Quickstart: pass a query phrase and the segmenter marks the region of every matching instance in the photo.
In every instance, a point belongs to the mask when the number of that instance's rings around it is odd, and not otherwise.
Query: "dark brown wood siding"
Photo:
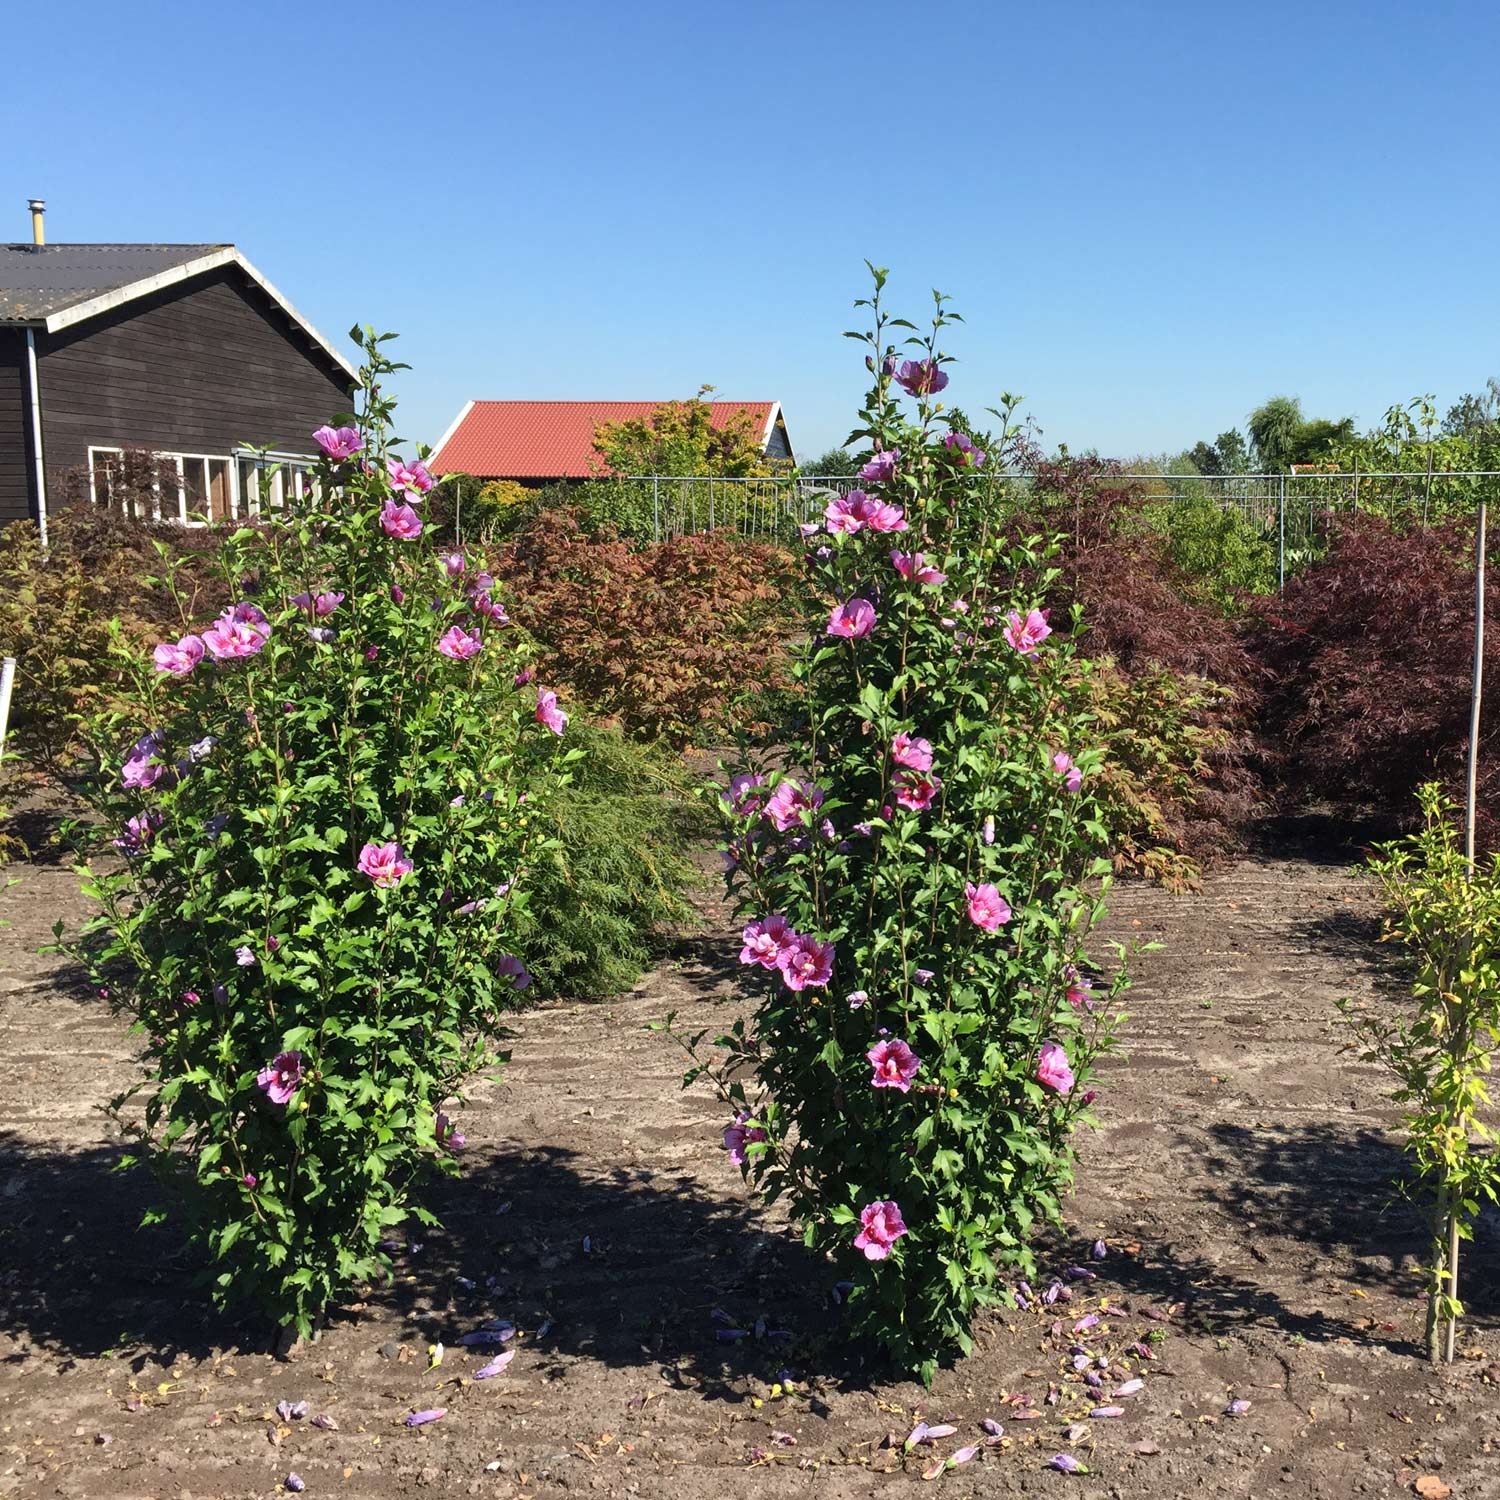
[[[54,334],[36,333],[49,503],[62,500],[68,471],[86,465],[89,446],[124,447],[223,456],[244,445],[268,445],[285,452],[316,453],[310,432],[350,406],[348,378],[258,288],[234,268],[226,267]]]
[[[779,417],[771,431],[764,451],[767,458],[782,461],[792,461],[793,453],[783,419]]]
[[[0,329],[0,523],[26,518],[33,513],[29,487],[29,467],[31,459],[27,398],[27,373],[25,333],[15,329]]]

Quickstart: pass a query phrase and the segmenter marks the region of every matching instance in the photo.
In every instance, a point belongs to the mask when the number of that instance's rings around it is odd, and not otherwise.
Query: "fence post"
[[[653,488],[653,540],[658,543],[662,540],[660,522],[660,511],[659,476],[653,476],[652,480]]]
[[[1284,593],[1285,573],[1285,498],[1286,478],[1283,474],[1279,479],[1278,500],[1278,593]]]
[[[1479,507],[1476,548],[1476,579],[1473,671],[1472,676],[1468,766],[1466,788],[1465,853],[1471,877],[1475,866],[1475,828],[1477,772],[1485,631],[1485,617],[1487,505],[1482,499]]]
[[[3,762],[5,740],[7,735],[8,723],[16,664],[16,658],[6,657],[0,665],[0,762]]]

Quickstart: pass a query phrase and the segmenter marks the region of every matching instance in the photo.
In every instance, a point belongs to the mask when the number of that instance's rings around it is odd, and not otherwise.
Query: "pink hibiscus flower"
[[[1063,780],[1066,792],[1077,793],[1081,787],[1082,773],[1066,752],[1058,752],[1052,756],[1052,765],[1055,773]]]
[[[311,434],[329,460],[345,461],[364,448],[364,442],[357,428],[348,425],[335,428],[325,425]]]
[[[897,765],[920,772],[930,771],[933,763],[933,752],[931,743],[924,738],[915,737],[905,730],[894,735],[892,746],[892,759]]]
[[[921,812],[930,808],[942,786],[941,778],[933,774],[907,769],[897,774],[892,781],[897,803],[905,809]]]
[[[284,1105],[294,1096],[302,1080],[304,1056],[300,1051],[288,1051],[278,1055],[260,1071],[257,1077],[257,1083],[273,1104]]]
[[[1075,1077],[1068,1063],[1066,1052],[1060,1044],[1054,1041],[1047,1041],[1041,1046],[1034,1076],[1044,1087],[1065,1095],[1074,1088]]]
[[[852,490],[846,494],[833,497],[825,508],[824,514],[828,531],[832,533],[855,534],[863,529],[878,506],[878,502],[861,490]]]
[[[781,953],[778,964],[787,987],[795,991],[826,985],[832,976],[836,946],[832,942],[820,943],[813,937],[805,935],[794,935],[793,939]]]
[[[1052,632],[1047,622],[1047,611],[1032,608],[1023,620],[1018,611],[1010,611],[1007,617],[1008,622],[1002,633],[1005,640],[1019,653],[1024,655],[1031,654]]]
[[[897,1203],[889,1200],[871,1202],[861,1212],[861,1229],[854,1241],[854,1247],[861,1250],[869,1261],[883,1260],[889,1255],[896,1241],[908,1232]]]
[[[560,737],[565,731],[568,721],[568,715],[559,708],[556,692],[539,688],[538,703],[535,713],[536,721]]]
[[[854,598],[838,605],[832,610],[827,629],[829,635],[852,639],[862,638],[869,635],[876,623],[876,615],[873,607],[866,599]]]
[[[170,673],[179,677],[189,675],[205,655],[205,643],[197,634],[188,633],[175,643],[161,642],[153,650],[153,660],[157,671]]]
[[[405,540],[413,540],[421,535],[424,525],[410,504],[399,503],[391,498],[387,498],[382,507],[381,524],[388,535]]]
[[[858,476],[862,481],[874,483],[888,482],[893,476],[901,455],[899,448],[876,453],[858,472]]]
[[[969,918],[977,926],[992,933],[1012,918],[1012,908],[992,883],[966,883],[965,889]]]
[[[896,373],[896,379],[909,394],[916,396],[940,393],[949,384],[949,378],[935,359],[924,359],[918,361],[908,360],[902,363]]]
[[[740,773],[731,778],[727,797],[721,797],[721,804],[729,811],[738,816],[747,816],[758,812],[763,808],[764,796],[760,790],[765,784],[766,776],[756,773]]]
[[[913,1079],[922,1065],[905,1040],[881,1039],[865,1054],[873,1069],[871,1083],[874,1088],[895,1088],[902,1092],[908,1092]]]
[[[742,936],[741,963],[747,965],[757,964],[768,970],[778,969],[783,955],[798,941],[798,936],[783,915],[774,913],[746,925]]]
[[[379,843],[368,842],[362,849],[357,862],[357,869],[372,880],[377,887],[392,888],[414,869],[412,861],[405,856],[399,844],[393,842]]]
[[[156,832],[163,826],[164,819],[162,813],[152,810],[128,819],[122,835],[112,840],[113,845],[127,856],[136,856],[143,852],[153,840]]]
[[[258,654],[270,639],[271,628],[265,614],[255,605],[246,601],[223,613],[201,636],[208,651],[216,660],[246,658]]]
[[[482,640],[478,633],[463,630],[459,625],[453,625],[439,640],[436,648],[439,654],[456,661],[464,661],[470,659],[482,649]]]
[[[901,577],[927,587],[934,587],[946,582],[948,576],[927,560],[922,552],[906,553],[895,549],[890,554],[893,566]]]
[[[519,992],[529,987],[532,978],[521,959],[511,955],[503,955],[494,963],[497,975],[510,980],[512,988]]]
[[[724,1129],[723,1142],[731,1162],[738,1166],[744,1166],[747,1160],[746,1148],[748,1144],[767,1141],[765,1129],[748,1124],[752,1117],[749,1111],[741,1110],[737,1114],[733,1123]]]
[[[418,499],[432,489],[434,481],[425,464],[418,460],[409,465],[394,457],[387,457],[386,464],[392,490],[398,494],[407,493]]]
[[[804,815],[813,813],[820,807],[824,799],[823,789],[815,784],[804,785],[792,779],[787,779],[780,782],[771,794],[765,806],[765,814],[779,833],[784,833],[794,826],[800,826],[807,820]]]

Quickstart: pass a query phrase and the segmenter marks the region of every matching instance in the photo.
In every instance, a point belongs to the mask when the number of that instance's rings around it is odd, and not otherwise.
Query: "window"
[[[93,502],[139,519],[162,519],[192,525],[258,515],[264,507],[277,510],[306,496],[318,494],[312,462],[304,455],[236,451],[233,455],[186,454],[91,446],[88,450],[88,489]]]

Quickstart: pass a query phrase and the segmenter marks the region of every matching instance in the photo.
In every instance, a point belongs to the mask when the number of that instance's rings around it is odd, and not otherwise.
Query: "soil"
[[[780,1218],[753,1206],[719,1146],[724,1114],[706,1092],[680,1090],[681,1058],[645,1024],[675,1009],[686,1027],[724,1027],[744,1006],[722,911],[631,994],[611,1004],[549,1006],[521,1019],[511,1068],[465,1108],[466,1170],[430,1196],[446,1227],[402,1248],[396,1282],[339,1313],[319,1340],[282,1362],[266,1353],[265,1331],[215,1317],[192,1290],[194,1268],[166,1229],[136,1230],[153,1185],[113,1169],[119,1141],[98,1105],[134,1075],[126,1029],[59,959],[37,955],[55,921],[82,912],[73,873],[45,858],[0,872],[0,1065],[0,1496],[271,1497],[294,1472],[313,1496],[602,1494],[704,1500],[899,1494],[996,1418],[1004,1438],[933,1481],[947,1495],[1122,1497],[1500,1496],[1500,1231],[1485,1219],[1466,1258],[1468,1310],[1456,1365],[1435,1371],[1421,1359],[1423,1234],[1417,1212],[1390,1192],[1401,1163],[1379,1074],[1342,1054],[1333,1001],[1344,994],[1398,1004],[1368,885],[1324,828],[1280,827],[1273,848],[1210,877],[1199,896],[1124,884],[1114,897],[1113,933],[1164,944],[1136,959],[1128,1060],[1111,1063],[1064,1238],[1043,1245],[1050,1269],[1090,1268],[1064,1305],[984,1319],[974,1354],[940,1373],[933,1389],[870,1380],[839,1347],[825,1271],[808,1261]],[[1101,1311],[1090,1347],[1113,1352],[1104,1391],[1139,1366],[1145,1385],[1113,1419],[1085,1415],[1101,1399],[1071,1377],[1072,1320]],[[496,1316],[516,1323],[515,1359],[498,1378],[471,1381],[490,1351],[467,1351],[458,1339]],[[953,1424],[956,1434],[904,1454],[900,1442],[917,1419]],[[1063,1451],[1090,1471],[1072,1477],[1045,1467]],[[277,1402],[309,1402],[307,1418],[278,1419]],[[415,1429],[404,1418],[432,1407],[447,1415]],[[1149,1363],[1128,1349],[1154,1332]],[[429,1347],[441,1339],[449,1352],[429,1370]]]

